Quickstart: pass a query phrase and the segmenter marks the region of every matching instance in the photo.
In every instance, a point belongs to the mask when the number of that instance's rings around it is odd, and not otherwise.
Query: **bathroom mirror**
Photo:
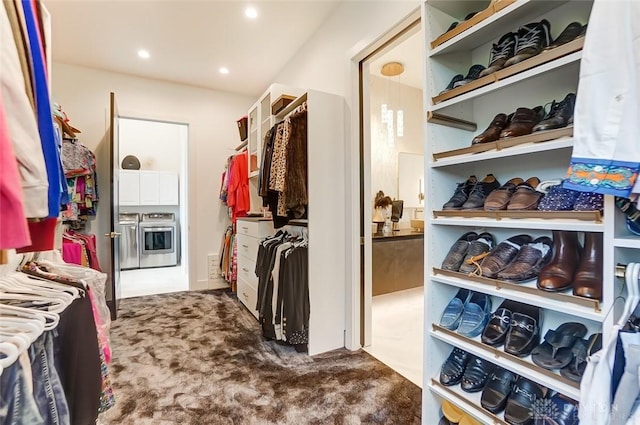
[[[424,207],[424,160],[423,155],[403,152],[398,153],[398,199],[404,200],[404,208],[420,208]]]

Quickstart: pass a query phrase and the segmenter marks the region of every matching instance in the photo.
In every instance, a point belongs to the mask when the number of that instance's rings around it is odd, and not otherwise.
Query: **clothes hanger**
[[[627,290],[627,298],[621,315],[617,324],[621,329],[624,326],[640,301],[640,285],[639,281],[640,273],[640,263],[629,263],[626,268],[625,273],[625,283]]]
[[[47,312],[56,313],[60,313],[66,309],[69,304],[60,299],[46,297],[42,296],[4,292],[0,292],[0,300],[21,300],[30,302],[34,308],[30,310],[36,310],[44,313],[45,311],[38,309],[38,307],[45,307]],[[2,304],[6,307],[13,307],[6,304]]]
[[[46,284],[42,281],[31,279],[26,275],[17,273],[13,275],[0,279],[0,289],[10,293],[15,292],[26,294],[40,295],[63,300],[69,305],[75,299],[79,297],[79,290],[75,288],[58,284],[51,283],[50,285]]]
[[[0,322],[0,326],[4,325],[6,320],[12,320],[13,322],[42,323],[42,329],[40,333],[45,330],[51,330],[55,328],[59,322],[60,315],[54,312],[7,305],[0,303],[0,315],[3,319]]]
[[[0,342],[0,351],[5,357],[0,359],[0,371],[5,369],[13,364],[17,359],[20,354],[18,348],[14,345],[10,343],[6,342]]]

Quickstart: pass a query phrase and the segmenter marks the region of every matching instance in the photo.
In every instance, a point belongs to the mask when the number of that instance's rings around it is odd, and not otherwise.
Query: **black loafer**
[[[489,377],[495,366],[491,363],[485,360],[475,356],[471,356],[473,357],[469,360],[461,381],[461,389],[466,392],[477,392],[482,390],[489,378]]]
[[[508,353],[520,357],[524,357],[530,354],[534,347],[538,345],[540,341],[540,329],[541,325],[540,318],[540,309],[536,307],[528,306],[521,312],[514,312],[511,318],[510,328],[506,337],[504,350]]]
[[[504,301],[497,310],[493,312],[489,321],[482,334],[481,339],[483,343],[492,346],[499,346],[503,344],[510,326],[511,318],[513,311],[505,306],[506,301]]]
[[[481,395],[481,406],[492,413],[496,414],[503,410],[507,402],[509,394],[510,394],[519,376],[510,371],[496,366],[490,375]]]
[[[474,232],[468,232],[460,236],[451,247],[442,263],[441,268],[445,270],[458,271],[466,255],[471,242],[477,239],[478,235]]]
[[[538,384],[525,378],[520,377],[517,381],[510,395],[506,404],[504,418],[509,424],[516,425],[529,425],[534,423],[534,407],[538,399],[544,398],[547,389]]]
[[[442,366],[439,379],[441,384],[447,386],[457,385],[462,379],[465,369],[470,358],[470,354],[467,352],[458,348],[454,348]]]

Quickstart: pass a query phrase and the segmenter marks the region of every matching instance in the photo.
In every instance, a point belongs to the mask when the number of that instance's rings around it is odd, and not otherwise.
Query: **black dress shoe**
[[[529,425],[534,423],[534,407],[537,400],[545,397],[546,389],[538,384],[520,376],[510,395],[506,404],[504,418],[509,424],[516,425]]]
[[[466,202],[460,207],[464,210],[483,209],[486,197],[494,190],[500,187],[501,185],[493,174],[487,174],[483,180],[475,184]]]
[[[469,360],[461,381],[461,389],[466,392],[477,392],[482,390],[489,378],[489,377],[495,366],[491,363],[485,360],[475,356],[472,356],[470,360]]]
[[[483,390],[481,397],[481,404],[483,408],[495,414],[503,410],[507,402],[509,394],[510,394],[519,376],[508,370],[499,367],[495,367],[488,380]]]
[[[532,132],[541,131],[565,127],[569,124],[569,119],[573,117],[576,99],[576,95],[569,92],[561,102],[557,103],[553,101],[549,112],[542,121],[533,127]]]
[[[458,271],[464,259],[471,242],[475,240],[478,236],[475,232],[468,232],[464,234],[452,245],[443,262],[441,268],[445,270]]]
[[[582,24],[575,22],[571,22],[549,46],[544,50],[549,50],[560,46],[574,40],[580,36],[583,30]]]
[[[520,357],[524,357],[530,354],[534,347],[538,345],[540,341],[540,330],[541,326],[540,311],[538,307],[523,305],[519,312],[513,312],[510,324],[510,328],[505,339],[505,345],[504,350],[508,353]]]
[[[447,386],[457,385],[462,379],[465,369],[470,358],[470,354],[467,352],[458,348],[454,348],[442,366],[439,379],[441,384]]]
[[[489,321],[484,329],[481,337],[481,341],[486,344],[492,346],[499,346],[503,344],[510,326],[511,318],[513,311],[509,307],[509,300],[505,300],[492,314]]]
[[[460,209],[467,200],[469,195],[475,186],[477,182],[476,176],[472,175],[464,182],[458,183],[455,191],[451,198],[443,205],[443,210],[456,210]]]
[[[458,271],[465,273],[471,273],[475,271],[480,260],[473,260],[477,263],[470,262],[473,258],[490,251],[494,248],[496,243],[494,236],[487,232],[480,233],[475,240],[470,242],[469,246],[464,259]]]

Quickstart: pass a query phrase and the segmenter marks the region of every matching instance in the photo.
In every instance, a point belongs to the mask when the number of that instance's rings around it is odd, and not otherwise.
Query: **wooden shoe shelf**
[[[492,173],[502,184],[515,177],[528,178],[536,175],[541,181],[564,177],[569,166],[573,144],[573,127],[569,127],[490,143],[485,146],[471,146],[472,137],[482,132],[497,113],[511,113],[519,107],[533,107],[561,100],[569,93],[577,92],[584,39],[580,38],[486,77],[481,81],[440,94],[455,74],[464,74],[474,64],[487,65],[492,44],[508,31],[517,31],[521,25],[546,19],[551,23],[551,34],[554,39],[571,22],[587,23],[593,2],[580,0],[547,1],[543,0],[518,0],[506,3],[456,33],[438,40],[454,20],[463,24],[464,16],[495,4],[491,1],[441,0],[423,0],[422,9],[426,66],[424,100],[426,121],[425,142],[425,189],[429,196],[425,206],[432,211],[425,215],[425,321],[423,424],[434,424],[439,422],[441,401],[449,400],[483,424],[506,424],[502,413],[495,415],[480,407],[480,393],[470,394],[463,392],[459,386],[445,387],[438,380],[441,366],[455,346],[580,401],[579,387],[553,371],[542,369],[527,358],[521,359],[481,343],[480,337],[467,338],[438,326],[443,309],[461,287],[491,296],[493,311],[506,299],[541,307],[542,334],[564,322],[577,321],[586,324],[590,334],[603,331],[605,341],[616,318],[611,311],[616,297],[620,294],[622,281],[614,276],[615,264],[636,261],[640,253],[640,238],[632,236],[626,231],[623,214],[616,210],[612,196],[605,196],[604,212],[478,211],[442,211],[443,204],[449,200],[457,185],[473,175],[479,180]],[[552,230],[577,231],[581,240],[585,232],[603,233],[603,299],[595,300],[574,296],[570,290],[562,293],[550,293],[537,289],[535,281],[518,284],[442,270],[441,265],[451,245],[464,233],[469,231],[493,233],[497,243],[517,234],[526,233],[533,237],[552,236]]]

